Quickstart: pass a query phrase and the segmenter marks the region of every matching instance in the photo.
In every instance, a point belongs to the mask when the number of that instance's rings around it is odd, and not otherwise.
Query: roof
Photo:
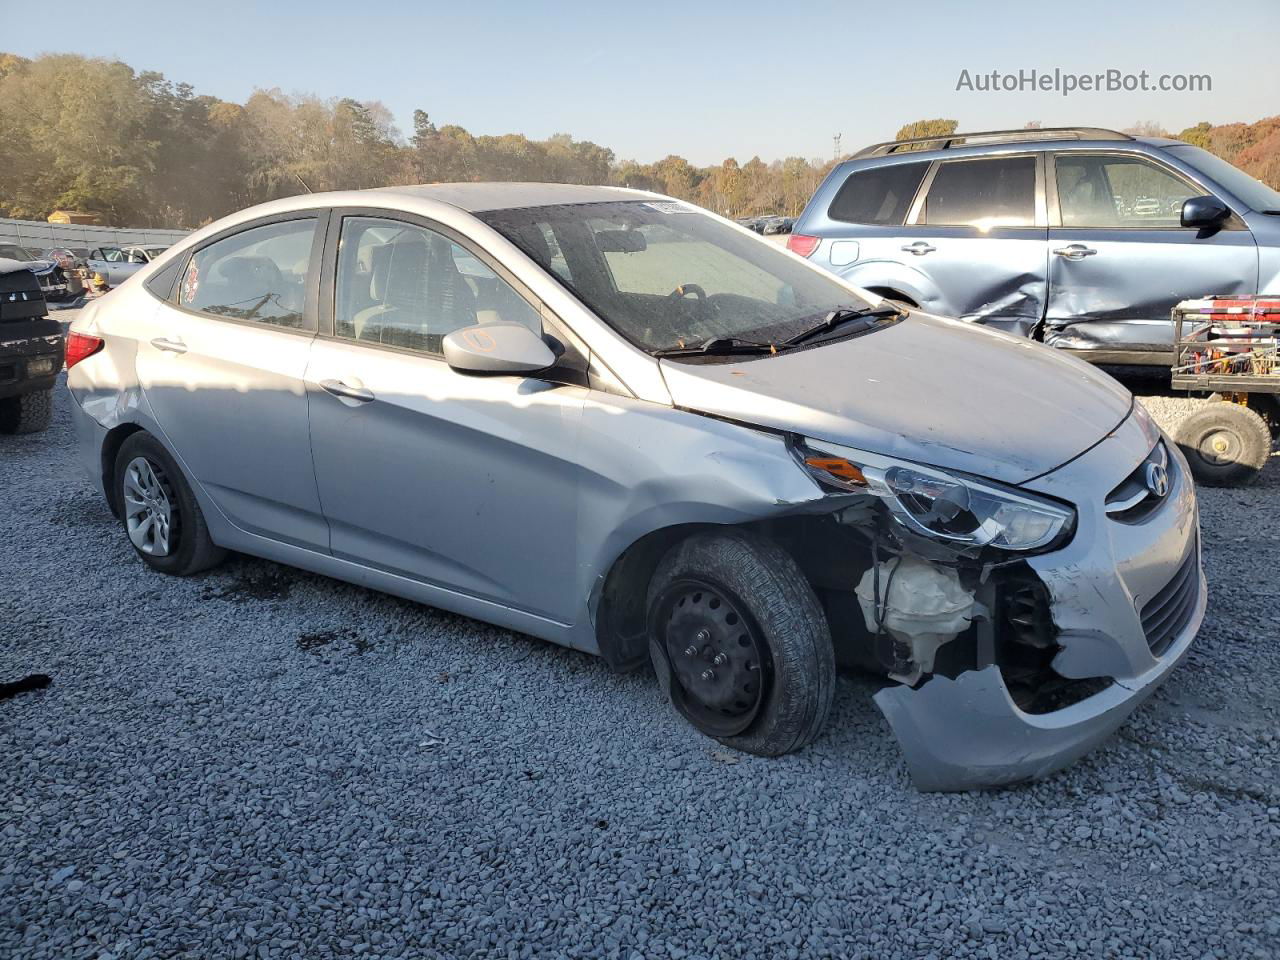
[[[489,183],[446,183],[378,188],[380,192],[393,192],[431,199],[447,203],[472,213],[489,210],[567,204],[652,199],[655,194],[624,188],[555,183],[493,182]]]

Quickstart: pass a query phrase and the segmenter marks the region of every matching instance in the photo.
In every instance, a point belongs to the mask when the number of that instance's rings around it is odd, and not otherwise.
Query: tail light
[[[818,237],[792,233],[789,237],[786,245],[789,250],[803,257],[809,257],[815,250],[820,242],[820,238]]]
[[[68,334],[66,344],[65,363],[66,369],[70,370],[74,365],[100,351],[104,346],[105,341],[101,338],[89,335],[72,332]]]

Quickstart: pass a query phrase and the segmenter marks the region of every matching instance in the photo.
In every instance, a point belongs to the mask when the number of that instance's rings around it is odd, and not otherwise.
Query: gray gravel
[[[245,558],[193,580],[165,579],[143,568],[74,463],[65,392],[59,393],[55,426],[45,435],[0,438],[0,680],[45,671],[54,685],[0,703],[0,957],[676,957],[1274,957],[1280,954],[1280,787],[1277,720],[1280,536],[1273,521],[1280,472],[1273,463],[1253,489],[1203,492],[1204,540],[1213,596],[1208,622],[1189,660],[1116,737],[1076,767],[1045,782],[994,793],[922,796],[914,792],[865,678],[842,675],[829,734],[806,752],[774,761],[730,753],[693,733],[660,698],[651,675],[611,676],[596,659],[338,582]]]

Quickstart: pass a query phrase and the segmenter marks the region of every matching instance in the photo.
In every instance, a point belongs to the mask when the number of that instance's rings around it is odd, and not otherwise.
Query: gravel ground
[[[1186,663],[1114,739],[1073,768],[1044,782],[986,794],[918,795],[862,677],[842,675],[829,733],[802,754],[770,761],[727,752],[692,732],[661,699],[651,675],[613,676],[594,658],[341,583],[246,558],[191,580],[166,579],[144,569],[74,463],[65,391],[59,391],[56,424],[46,435],[0,438],[0,625],[0,679],[45,671],[53,686],[0,702],[0,956],[17,958],[521,956],[634,957],[1275,957],[1280,951],[1280,787],[1277,724],[1280,535],[1270,523],[1280,476],[1274,463],[1254,488],[1202,492],[1204,543],[1213,599],[1203,633]]]

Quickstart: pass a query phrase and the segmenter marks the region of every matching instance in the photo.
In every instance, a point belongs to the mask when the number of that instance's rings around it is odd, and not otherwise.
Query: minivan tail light
[[[820,242],[820,238],[818,237],[792,233],[789,237],[786,245],[789,250],[803,257],[808,257],[814,252]]]
[[[95,354],[103,349],[105,342],[102,338],[74,332],[68,334],[66,344],[65,363],[66,369],[70,370],[75,364]]]

